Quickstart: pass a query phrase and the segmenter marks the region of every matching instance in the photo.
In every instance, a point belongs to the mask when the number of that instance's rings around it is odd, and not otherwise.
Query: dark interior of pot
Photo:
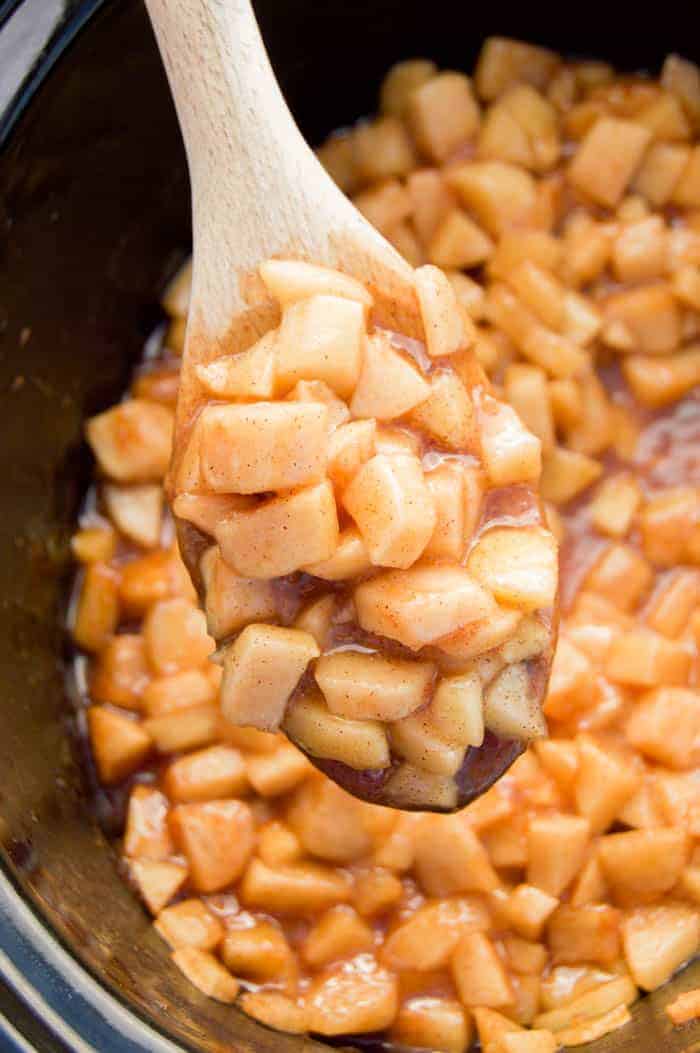
[[[181,140],[144,8],[137,0],[101,4],[25,107],[0,157],[0,408],[3,422],[0,540],[0,679],[4,703],[0,756],[0,830],[7,873],[83,963],[129,1005],[175,1039],[197,1049],[299,1050],[304,1042],[274,1033],[199,995],[175,971],[141,908],[118,876],[115,861],[99,828],[76,742],[62,664],[66,646],[63,623],[70,563],[67,538],[91,467],[81,437],[82,419],[116,400],[157,316],[158,291],[189,247],[188,188]],[[636,12],[647,25],[621,25],[616,34],[608,22],[587,15],[583,28],[566,8],[555,17],[545,6],[496,13],[446,2],[429,9],[417,0],[362,0],[315,3],[304,0],[264,0],[257,7],[273,62],[302,129],[312,141],[371,108],[382,72],[396,59],[425,53],[447,67],[470,68],[485,33],[501,32],[550,45],[566,53],[593,54],[628,69],[656,67],[667,50],[678,49],[698,60],[700,44],[692,45],[692,4],[662,13]],[[686,1050],[689,1033],[673,1033],[660,1007],[669,999],[666,991],[637,1005],[633,1025],[597,1044],[598,1050]],[[700,982],[697,965],[675,982],[680,991]]]

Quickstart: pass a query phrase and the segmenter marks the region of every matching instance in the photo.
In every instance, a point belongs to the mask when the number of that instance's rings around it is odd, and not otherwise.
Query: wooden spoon
[[[191,182],[193,219],[193,275],[190,310],[177,406],[175,439],[169,486],[170,497],[193,421],[207,397],[195,373],[196,365],[245,349],[277,322],[277,310],[269,301],[255,271],[260,262],[274,256],[294,257],[337,268],[364,282],[374,296],[373,323],[413,336],[422,338],[411,267],[363,217],[334,184],[298,131],[271,69],[249,0],[146,0],[170,83],[186,147]],[[522,743],[489,735],[482,749],[468,751],[463,768],[455,778],[460,806],[486,790],[522,751]],[[350,793],[383,804],[382,787],[367,773],[360,773],[337,763],[310,758]],[[177,522],[183,556],[196,584],[200,585],[198,564],[206,540],[189,523]],[[429,801],[422,800],[421,809],[432,807]]]

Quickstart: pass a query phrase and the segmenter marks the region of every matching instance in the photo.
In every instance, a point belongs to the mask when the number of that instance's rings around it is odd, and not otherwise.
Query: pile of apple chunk
[[[556,542],[544,524],[537,489],[541,463],[540,441],[525,429],[513,409],[497,399],[472,353],[473,327],[443,272],[430,265],[415,270],[415,288],[425,344],[371,325],[372,296],[366,287],[343,273],[295,260],[269,260],[260,266],[262,282],[281,310],[281,323],[245,351],[195,366],[203,400],[174,473],[174,513],[208,539],[200,567],[209,630],[219,643],[217,657],[223,666],[222,707],[228,721],[269,731],[281,728],[312,757],[371,775],[387,800],[402,806],[455,807],[465,754],[482,746],[486,736],[527,741],[545,733],[541,707],[552,654],[558,576]]]

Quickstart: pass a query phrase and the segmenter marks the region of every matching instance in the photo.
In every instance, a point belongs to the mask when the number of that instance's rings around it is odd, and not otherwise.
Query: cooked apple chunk
[[[486,469],[493,486],[502,486],[535,480],[539,477],[541,470],[541,441],[525,428],[517,414],[511,407],[483,393],[479,399],[478,418],[481,448]]]
[[[504,737],[510,737],[525,741],[541,737],[546,734],[546,724],[543,718],[539,699],[534,691],[526,663],[522,662],[507,666],[486,689],[484,705],[484,720],[488,729]]]
[[[259,265],[259,273],[270,294],[284,307],[316,295],[324,295],[344,298],[356,301],[368,308],[372,306],[372,296],[363,284],[342,272],[303,261],[290,259],[271,259]]]
[[[429,713],[422,711],[390,724],[390,739],[393,749],[409,763],[413,766],[436,775],[451,776],[458,771],[463,761],[465,749],[465,745],[451,745],[440,736],[432,722]]]
[[[227,564],[244,577],[267,579],[288,574],[306,565],[327,559],[333,554],[337,545],[339,531],[336,507],[331,485],[326,481],[315,486],[297,491],[289,495],[267,501],[249,511],[235,512],[220,523],[215,532],[223,557]]]
[[[359,624],[369,632],[395,639],[409,648],[417,650],[468,625],[480,622],[497,612],[497,606],[493,598],[468,572],[458,565],[438,565],[413,568],[407,571],[396,571],[382,574],[359,586],[355,592],[355,602]]]
[[[453,354],[468,347],[474,340],[473,325],[468,325],[459,309],[456,294],[449,280],[440,269],[432,265],[427,265],[417,269],[415,273],[415,284],[428,354],[434,358]]]
[[[430,395],[430,386],[417,368],[392,345],[388,336],[382,332],[371,334],[366,340],[362,369],[350,405],[352,416],[387,421],[401,417],[425,400]]]
[[[295,487],[319,481],[323,476],[327,458],[328,409],[322,403],[290,402],[259,402],[251,404],[209,405],[202,412],[200,426],[200,463],[204,484],[214,492],[250,494]]]
[[[311,660],[319,655],[319,649],[314,637],[304,631],[254,623],[246,627],[233,644],[228,645],[223,652],[224,671],[221,689],[221,706],[224,717],[233,724],[254,727],[264,731],[275,731],[280,727],[288,701]]]
[[[338,491],[342,491],[350,482],[362,465],[375,454],[376,420],[370,420],[352,421],[335,429],[329,438],[327,472],[328,476]]]
[[[359,771],[383,769],[390,765],[390,755],[386,734],[381,723],[377,721],[348,719],[332,714],[320,699],[310,694],[295,700],[288,709],[283,726],[286,733],[310,755],[339,761]]]
[[[476,441],[476,432],[474,408],[466,389],[458,376],[453,371],[441,370],[432,375],[429,396],[411,411],[409,422],[447,449],[462,452],[471,451]]]
[[[202,557],[200,568],[205,587],[205,610],[208,630],[214,638],[220,640],[249,623],[275,619],[277,614],[277,608],[271,582],[243,578],[236,574],[223,560],[217,546],[212,546]]]
[[[425,703],[435,670],[431,663],[406,661],[358,651],[343,650],[322,656],[315,664],[314,675],[332,714],[353,719],[391,721],[398,720],[413,712]]]
[[[466,533],[466,505],[467,499],[464,467],[459,463],[445,461],[436,468],[426,473],[425,479],[433,498],[437,520],[433,534],[424,552],[426,557],[460,560],[464,551]]]
[[[286,392],[300,380],[323,380],[342,398],[348,398],[352,393],[359,377],[362,360],[362,346],[365,330],[364,307],[356,301],[328,295],[319,295],[292,304],[284,312],[277,342],[277,359],[276,382],[279,391]]]
[[[556,542],[549,532],[539,527],[514,528],[500,527],[486,531],[470,553],[467,564],[469,572],[504,605],[527,611],[552,607],[556,601],[558,576]]]
[[[482,744],[484,737],[484,720],[482,688],[479,676],[475,672],[441,678],[428,711],[431,721],[437,732],[451,745],[472,746],[477,747]]]
[[[373,565],[408,568],[418,559],[431,537],[436,523],[436,513],[430,492],[426,484],[420,462],[412,456],[378,454],[363,465],[343,494],[343,504],[356,523],[365,542]]]
[[[329,559],[316,563],[308,565],[304,568],[306,573],[330,581],[340,581],[360,577],[373,567],[364,542],[357,529],[350,527],[340,533],[337,546],[333,554]]]
[[[205,365],[196,365],[196,374],[210,396],[220,399],[231,399],[250,400],[270,398],[274,395],[276,362],[276,331],[270,331],[249,349],[238,354],[224,356]]]

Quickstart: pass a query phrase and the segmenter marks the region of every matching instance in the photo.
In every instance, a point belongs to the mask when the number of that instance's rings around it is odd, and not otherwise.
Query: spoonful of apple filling
[[[473,354],[475,329],[444,272],[430,265],[413,270],[336,189],[296,130],[272,74],[248,2],[220,5],[198,0],[148,0],[186,141],[193,193],[194,243],[192,296],[178,399],[173,460],[168,485],[183,555],[200,593],[223,673],[220,705],[230,723],[284,733],[339,785],[365,800],[405,809],[448,811],[461,807],[492,786],[532,739],[546,733],[542,709],[557,629],[557,548],[538,499],[541,441],[526,430],[512,408],[500,401]]]

